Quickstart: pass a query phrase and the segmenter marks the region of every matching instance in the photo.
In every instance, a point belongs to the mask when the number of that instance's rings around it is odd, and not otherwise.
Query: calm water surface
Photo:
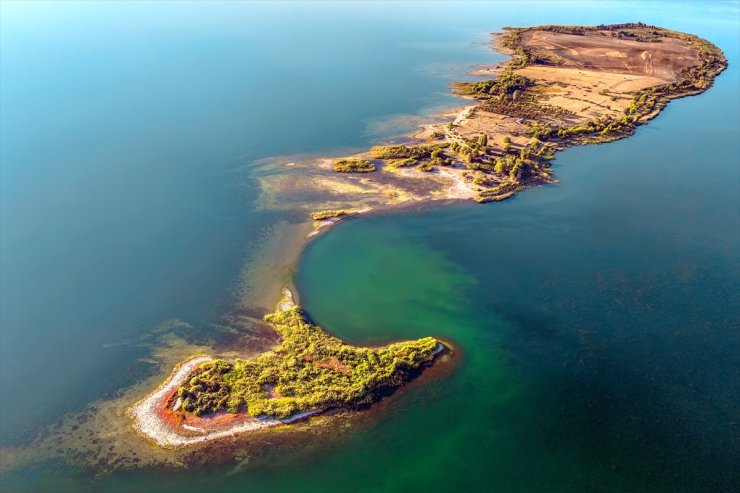
[[[259,192],[250,172],[256,159],[294,153],[337,152],[337,148],[357,148],[403,128],[402,117],[456,102],[446,89],[449,82],[473,63],[499,59],[485,48],[486,33],[470,26],[438,33],[423,27],[398,29],[401,20],[385,19],[386,10],[372,7],[310,6],[292,3],[274,5],[231,2],[182,6],[163,2],[147,5],[131,2],[43,4],[3,3],[2,49],[2,288],[1,405],[2,442],[23,441],[50,417],[139,379],[149,369],[136,359],[149,353],[151,327],[174,317],[195,326],[184,336],[198,341],[214,337],[213,324],[238,301],[232,297],[241,267],[269,227],[287,214],[256,209]]]
[[[506,25],[643,21],[699,34],[724,48],[731,65],[707,94],[672,103],[662,115],[630,139],[603,146],[571,149],[557,156],[558,185],[531,190],[510,201],[489,206],[459,205],[349,220],[309,245],[295,278],[304,304],[313,320],[350,341],[369,344],[425,335],[443,336],[455,342],[459,356],[451,373],[397,394],[366,424],[320,446],[300,443],[280,457],[256,458],[235,472],[231,465],[182,471],[130,470],[92,481],[88,471],[59,470],[49,463],[2,479],[8,489],[42,491],[458,491],[734,491],[740,450],[740,305],[740,187],[737,2],[690,5],[666,3],[413,5],[191,4],[177,9],[170,4],[113,3],[97,5],[2,4],[2,89],[2,325],[1,418],[3,446],[22,443],[55,417],[140,379],[153,370],[139,360],[152,351],[151,328],[173,317],[193,324],[182,336],[195,341],[224,340],[216,328],[222,316],[236,305],[237,274],[272,223],[285,218],[283,213],[255,209],[258,192],[251,176],[254,161],[265,156],[328,152],[363,146],[406,130],[404,115],[417,115],[454,102],[445,89],[472,64],[498,60],[484,47],[488,32]]]

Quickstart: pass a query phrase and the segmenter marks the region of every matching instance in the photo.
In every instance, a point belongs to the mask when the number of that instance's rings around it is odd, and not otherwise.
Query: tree
[[[511,149],[511,139],[509,136],[505,136],[503,140],[503,150],[507,152]]]

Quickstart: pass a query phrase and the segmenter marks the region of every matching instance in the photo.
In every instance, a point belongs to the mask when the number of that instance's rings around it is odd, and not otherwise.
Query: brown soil
[[[610,30],[586,31],[584,36],[534,29],[522,31],[520,47],[550,59],[548,64],[532,64],[513,70],[516,74],[528,77],[535,85],[526,90],[541,110],[534,118],[519,118],[477,108],[470,117],[456,127],[456,133],[463,138],[472,139],[481,134],[487,134],[489,143],[496,153],[503,151],[502,139],[507,136],[511,139],[512,149],[520,148],[532,139],[525,134],[534,122],[556,129],[571,127],[602,118],[616,120],[621,119],[639,91],[679,80],[681,70],[701,64],[700,54],[688,41],[664,36],[657,41],[639,41],[617,37],[615,32]],[[472,74],[489,76],[501,73],[507,66],[501,64],[491,67],[481,67]],[[508,49],[500,47],[498,37],[494,46],[499,51],[511,53]]]
[[[220,412],[204,416],[198,416],[191,413],[180,411],[173,411],[172,407],[177,398],[175,394],[178,389],[174,389],[161,401],[156,410],[157,415],[164,421],[174,430],[183,435],[203,435],[203,430],[207,432],[231,429],[236,425],[255,420],[252,416],[245,412],[232,413]],[[188,429],[188,427],[198,428],[199,430]]]
[[[556,60],[561,67],[587,69],[593,71],[643,75],[670,81],[677,80],[680,70],[698,63],[698,52],[684,41],[671,38],[662,38],[658,41],[639,41],[615,37],[613,31],[590,31],[582,35],[576,35],[545,31],[530,30],[522,33],[522,47],[545,51]]]
[[[348,366],[343,364],[336,358],[328,358],[322,360],[314,361],[313,364],[318,367],[324,368],[331,369],[339,373],[346,374],[351,373],[351,368]]]

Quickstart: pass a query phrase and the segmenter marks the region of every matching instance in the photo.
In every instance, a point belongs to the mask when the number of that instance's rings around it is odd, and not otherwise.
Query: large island
[[[356,155],[315,161],[292,169],[306,179],[295,181],[295,175],[276,178],[295,187],[322,192],[322,202],[303,204],[313,209],[316,231],[350,215],[401,204],[436,199],[473,199],[479,203],[505,199],[528,187],[555,181],[550,164],[555,152],[568,146],[612,141],[631,135],[637,127],[655,117],[669,100],[704,92],[728,63],[718,47],[695,36],[637,23],[589,27],[567,26],[544,26],[529,28],[509,28],[495,37],[495,48],[511,55],[509,62],[476,70],[473,75],[493,77],[489,80],[456,83],[452,89],[472,102],[447,121],[428,124],[406,142],[381,145]],[[357,347],[344,343],[308,321],[286,288],[276,311],[264,319],[281,336],[281,342],[271,351],[250,360],[229,361],[199,354],[179,365],[165,383],[130,409],[137,430],[163,447],[177,447],[287,423],[333,408],[352,408],[373,402],[384,388],[397,387],[412,378],[449,346],[431,337],[374,348]],[[279,182],[262,184],[282,201],[289,196]]]

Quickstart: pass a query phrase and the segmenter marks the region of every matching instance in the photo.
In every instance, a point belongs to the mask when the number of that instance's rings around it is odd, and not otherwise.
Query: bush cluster
[[[311,218],[316,221],[319,221],[328,219],[344,217],[350,215],[357,214],[357,211],[353,210],[325,210],[327,211],[322,211],[311,213]]]
[[[359,158],[345,158],[334,161],[333,166],[333,170],[337,172],[358,172],[363,173],[368,172],[372,172],[376,170],[376,165],[367,160]]]

